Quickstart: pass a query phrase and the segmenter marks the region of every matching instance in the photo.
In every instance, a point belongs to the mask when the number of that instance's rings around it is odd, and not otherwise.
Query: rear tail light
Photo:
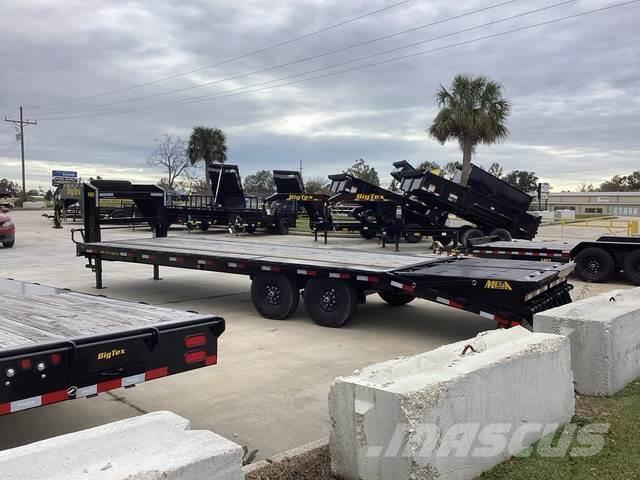
[[[19,364],[21,369],[23,370],[27,370],[31,369],[32,365],[32,363],[31,359],[27,358],[21,359]]]
[[[55,353],[50,355],[49,359],[52,365],[59,365],[62,359],[61,355],[59,353]]]
[[[207,337],[203,334],[198,334],[194,335],[190,335],[184,339],[184,346],[188,349],[200,347],[204,346],[207,342]]]
[[[207,356],[205,351],[201,350],[197,351],[195,351],[186,353],[184,356],[184,360],[186,364],[191,364],[205,362]]]

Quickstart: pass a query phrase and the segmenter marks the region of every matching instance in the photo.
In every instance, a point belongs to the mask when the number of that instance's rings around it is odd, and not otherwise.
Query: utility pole
[[[302,165],[302,159],[300,159],[299,162],[299,172],[302,177],[303,168]]]
[[[28,120],[23,120],[23,108],[21,105],[19,108],[19,120],[9,119],[5,116],[5,121],[12,123],[19,126],[20,133],[21,151],[22,178],[22,195],[23,201],[26,197],[26,188],[25,165],[24,140],[24,125],[37,125],[37,121],[32,122]]]

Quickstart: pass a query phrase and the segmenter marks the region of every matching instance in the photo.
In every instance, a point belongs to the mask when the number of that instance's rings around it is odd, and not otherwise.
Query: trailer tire
[[[245,228],[246,233],[251,234],[255,233],[256,229],[256,226],[254,225],[247,225]]]
[[[260,272],[252,279],[251,290],[251,298],[256,309],[263,317],[271,319],[280,320],[288,318],[297,308],[299,304],[300,295],[298,287],[293,279],[285,274],[269,272]]]
[[[281,219],[278,225],[278,233],[282,235],[287,235],[289,232],[289,223],[287,219]]]
[[[490,236],[496,236],[498,241],[512,241],[512,237],[511,233],[507,230],[503,228],[495,228],[497,229],[493,229],[490,233]]]
[[[4,248],[12,248],[14,246],[15,242],[15,240],[12,240],[4,242],[2,244]]]
[[[626,257],[623,264],[623,269],[625,277],[632,283],[636,285],[640,285],[640,250],[636,250],[629,253]]]
[[[199,229],[204,232],[205,232],[209,229],[210,225],[209,222],[203,221],[199,224]]]
[[[403,237],[407,243],[419,243],[422,239],[424,235],[420,232],[404,232]],[[417,228],[420,227],[416,224],[409,224],[407,228]]]
[[[413,301],[415,297],[402,292],[393,291],[387,290],[383,290],[378,293],[381,298],[387,303],[394,306],[400,306],[405,305]]]
[[[590,247],[581,251],[576,257],[576,266],[575,270],[577,275],[584,281],[588,282],[601,283],[608,281],[615,271],[615,262],[612,256],[604,249],[596,247]]]
[[[312,278],[307,283],[305,287],[303,296],[306,309],[308,313],[315,323],[322,326],[334,328],[342,327],[346,322],[352,318],[356,310],[358,299],[358,295],[355,286],[351,283],[342,280],[326,278]]]
[[[361,237],[365,239],[369,240],[375,237],[376,233],[375,229],[371,229],[373,228],[367,226],[367,228],[361,228],[359,232]]]
[[[460,240],[462,247],[467,248],[472,247],[471,243],[471,239],[476,238],[483,237],[484,235],[482,231],[478,229],[474,228],[466,229],[461,236]]]

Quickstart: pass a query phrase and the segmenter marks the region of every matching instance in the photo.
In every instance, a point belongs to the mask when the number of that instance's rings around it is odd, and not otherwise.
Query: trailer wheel
[[[415,299],[415,297],[402,292],[398,292],[394,291],[385,290],[379,292],[379,296],[387,303],[394,306],[401,306],[409,303]]]
[[[298,307],[300,296],[299,289],[293,280],[286,275],[280,273],[260,272],[253,278],[251,286],[251,297],[256,310],[265,318],[280,320],[285,319],[291,315]]]
[[[615,262],[612,256],[606,251],[597,247],[590,247],[581,251],[576,257],[576,274],[583,280],[589,282],[602,283],[607,281],[613,274],[615,270]]]
[[[471,228],[464,231],[460,239],[461,244],[465,248],[471,248],[471,239],[485,236],[481,230],[475,228]]]
[[[631,282],[636,285],[640,285],[640,250],[635,250],[627,255],[624,261],[623,268],[624,273],[626,278]]]
[[[12,240],[4,242],[2,244],[4,248],[12,248],[14,246],[15,242],[15,240]]]
[[[335,328],[342,327],[354,314],[357,306],[358,298],[357,292],[355,286],[348,282],[342,280],[323,278],[312,278],[306,284],[303,297],[305,306],[308,313],[316,324],[323,326]]]
[[[254,225],[247,225],[245,228],[246,233],[251,234],[255,233],[256,229],[256,226]]]
[[[418,232],[404,232],[403,237],[407,243],[417,243],[421,241],[424,235],[422,233]],[[407,228],[411,229],[412,228],[418,228],[420,227],[416,224],[409,224]]]
[[[278,225],[278,233],[282,235],[287,235],[289,232],[289,223],[287,219],[281,219]]]
[[[210,225],[209,222],[203,221],[199,224],[199,229],[204,232],[205,232],[209,229]]]
[[[376,234],[376,231],[370,227],[362,227],[359,232],[361,237],[368,240],[374,238]]]
[[[495,228],[497,229],[493,229],[490,233],[490,236],[496,236],[498,241],[512,241],[512,237],[511,233],[507,230],[503,228]]]

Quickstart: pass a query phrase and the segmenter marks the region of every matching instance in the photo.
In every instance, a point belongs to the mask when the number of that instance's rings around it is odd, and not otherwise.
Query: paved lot
[[[428,351],[440,345],[471,337],[484,330],[496,328],[494,323],[467,313],[422,301],[398,308],[389,306],[375,296],[369,296],[366,305],[361,306],[355,319],[340,330],[317,327],[307,316],[302,305],[291,319],[284,321],[267,320],[257,315],[251,304],[248,277],[234,275],[173,269],[161,269],[162,282],[151,281],[151,267],[120,263],[106,263],[104,277],[106,289],[98,292],[114,298],[127,299],[221,315],[227,320],[227,329],[220,341],[218,366],[154,381],[129,390],[119,390],[90,399],[77,400],[0,417],[0,449],[15,446],[151,411],[166,409],[190,419],[194,428],[209,429],[259,452],[259,459],[320,438],[327,434],[327,396],[330,383],[336,376],[345,375],[368,364],[399,356]],[[58,231],[38,212],[16,212],[11,213],[17,227],[17,240],[14,249],[0,249],[0,276],[94,293],[92,272],[84,267],[85,259],[76,257],[70,238],[70,224]],[[318,244],[318,248],[338,247],[380,251],[377,242],[334,237],[328,247]],[[587,285],[574,280],[574,298],[591,295],[615,288],[631,288],[628,284]],[[266,252],[272,242],[312,245],[311,237],[253,236],[251,241],[262,242]],[[105,238],[149,237],[149,231],[113,230]],[[428,242],[402,246],[403,252],[428,253]],[[226,233],[195,234],[229,237]],[[591,239],[603,233],[594,231]]]

